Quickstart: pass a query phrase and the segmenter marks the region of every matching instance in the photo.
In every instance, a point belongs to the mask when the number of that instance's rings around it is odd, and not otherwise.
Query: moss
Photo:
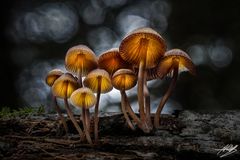
[[[16,110],[17,109],[13,109],[13,110],[8,107],[3,107],[0,111],[0,117],[1,119],[6,118],[13,118],[17,117],[28,116],[32,115],[41,114],[45,113],[45,109],[43,105],[42,105],[38,107],[23,107]]]

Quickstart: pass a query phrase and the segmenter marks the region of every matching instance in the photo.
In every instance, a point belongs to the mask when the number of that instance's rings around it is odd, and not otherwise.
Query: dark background
[[[198,75],[194,77],[185,72],[180,75],[177,86],[171,99],[169,104],[179,106],[185,109],[207,110],[238,109],[240,104],[240,76],[239,72],[240,56],[240,49],[239,45],[240,35],[240,5],[237,0],[228,1],[220,0],[180,0],[152,0],[148,1],[138,0],[118,0],[80,1],[75,0],[67,1],[9,0],[1,3],[1,61],[0,65],[1,75],[0,81],[1,89],[0,107],[8,106],[14,108],[28,106],[49,105],[49,89],[44,83],[44,77],[48,71],[56,67],[62,67],[65,54],[68,48],[80,43],[88,45],[98,54],[103,51],[112,47],[117,47],[125,33],[139,27],[148,26],[157,30],[166,40],[168,44],[168,49],[175,48],[179,48],[185,50],[191,57],[196,65]],[[149,84],[154,103],[158,101],[169,83],[168,79],[165,81],[157,81]]]

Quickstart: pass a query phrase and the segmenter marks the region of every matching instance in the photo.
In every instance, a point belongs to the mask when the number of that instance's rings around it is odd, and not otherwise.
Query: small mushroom
[[[196,73],[194,65],[192,62],[190,57],[183,51],[179,49],[173,49],[166,52],[165,55],[160,62],[156,70],[157,72],[157,77],[162,78],[168,74],[172,72],[173,72],[173,75],[172,80],[169,87],[161,100],[158,107],[154,117],[154,126],[157,128],[159,128],[160,124],[159,119],[160,121],[160,115],[163,108],[165,104],[172,92],[176,85],[176,83],[178,76],[179,70],[188,70],[191,74],[195,75]]]
[[[150,120],[150,115],[151,114],[147,113],[147,118],[145,114],[144,102],[145,98],[144,97],[144,84],[146,84],[146,73],[147,69],[152,68],[154,68],[159,62],[161,58],[164,54],[166,50],[166,44],[164,40],[157,32],[150,28],[141,28],[135,30],[127,35],[122,41],[119,48],[120,55],[122,59],[138,68],[138,97],[139,107],[140,117],[142,122],[146,123],[146,131],[149,130],[148,133],[152,129],[148,127],[150,126],[145,122]],[[147,109],[148,111],[151,109]]]
[[[127,62],[122,59],[119,53],[119,49],[117,48],[113,48],[111,49],[106,51],[101,54],[98,59],[99,68],[102,69],[106,70],[110,75],[111,77],[115,71],[116,72],[119,68],[120,69],[126,68],[124,69],[130,68],[130,66]]]
[[[93,106],[96,102],[96,98],[94,94],[89,88],[85,87],[78,89],[73,92],[70,98],[71,103],[75,106],[81,108],[82,108],[82,113],[83,117],[82,118],[84,129],[85,134],[88,142],[90,143],[88,144],[92,144],[92,140],[90,136],[89,130],[90,128],[90,123],[89,124],[86,123],[87,119],[90,119],[89,115],[84,114],[87,112],[84,110],[88,109]]]
[[[45,80],[46,83],[49,87],[53,87],[52,86],[57,79],[63,74],[64,74],[62,70],[58,69],[54,69],[49,72],[48,73]],[[55,109],[57,112],[60,118],[63,125],[64,129],[66,133],[67,135],[68,133],[68,127],[64,117],[63,116],[61,112],[61,110],[57,103],[57,99],[56,96],[53,95],[53,101]]]
[[[112,79],[112,83],[113,87],[119,90],[121,94],[121,108],[125,118],[127,122],[129,127],[133,130],[135,129],[131,121],[128,116],[127,111],[131,117],[138,125],[142,130],[142,123],[138,116],[136,116],[131,107],[129,102],[125,91],[130,89],[134,87],[137,83],[137,77],[132,70],[128,69],[119,69],[113,74]]]
[[[69,106],[68,99],[75,90],[79,88],[79,85],[75,78],[74,78],[72,74],[68,73],[65,73],[57,79],[54,83],[52,87],[52,92],[54,96],[64,99],[65,107],[70,118],[75,127],[79,134],[82,141],[84,138],[83,132],[82,130],[78,124]]]
[[[91,49],[84,45],[78,45],[73,47],[68,50],[65,59],[65,66],[68,71],[73,73],[77,75],[78,77],[78,82],[80,86],[80,89],[82,86],[82,77],[89,73],[92,70],[97,68],[98,66],[97,58],[93,51]]]
[[[84,80],[84,86],[88,87],[89,88],[94,92],[97,93],[97,101],[95,106],[94,117],[94,127],[95,143],[99,142],[98,141],[98,123],[99,119],[98,116],[99,108],[100,94],[102,93],[106,93],[112,90],[113,87],[112,86],[110,77],[107,71],[106,71],[102,69],[95,69],[88,74]]]

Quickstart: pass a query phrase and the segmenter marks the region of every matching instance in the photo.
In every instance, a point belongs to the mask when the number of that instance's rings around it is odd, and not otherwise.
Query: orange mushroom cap
[[[49,72],[48,73],[45,79],[46,84],[51,87],[55,81],[57,79],[63,74],[64,74],[62,70],[58,69],[54,69]]]
[[[69,98],[73,91],[75,91],[79,86],[76,80],[73,76],[73,75],[69,73],[66,73],[64,74],[57,79],[54,83],[52,87],[52,92],[54,96],[61,98]]]
[[[98,61],[99,67],[100,69],[104,69],[111,75],[119,69],[124,68],[130,68],[130,65],[122,59],[119,53],[119,49],[117,48],[113,48],[111,49],[106,51],[102,53],[99,57]]]
[[[71,103],[75,106],[78,107],[90,108],[96,103],[96,98],[94,94],[91,89],[87,88],[88,87],[83,87],[78,89],[73,92],[70,98]]]
[[[154,72],[156,77],[162,78],[168,74],[171,71],[172,67],[173,60],[174,58],[178,58],[179,62],[179,69],[180,71],[184,71],[186,70],[190,72],[191,74],[195,75],[196,73],[195,67],[191,59],[187,54],[187,53],[179,49],[174,49],[167,51],[157,67]]]
[[[101,93],[106,93],[112,90],[113,86],[112,86],[110,77],[107,71],[106,71],[102,69],[96,69],[92,71],[85,77],[84,82],[83,82],[85,86],[91,89],[96,93],[98,90],[98,86],[100,85],[99,82],[100,77],[101,79]]]
[[[146,67],[147,68],[152,68],[156,66],[159,62],[161,58],[166,50],[166,44],[164,40],[157,32],[150,28],[141,28],[135,30],[127,35],[122,41],[119,48],[120,56],[121,54],[122,59],[135,66],[135,67],[139,67],[139,65],[141,61],[145,61]],[[143,50],[147,50],[144,53]]]
[[[112,83],[114,87],[115,88],[119,90],[128,90],[132,88],[136,85],[137,81],[137,77],[132,70],[126,69],[120,69],[118,70],[113,74],[112,79]]]
[[[83,76],[90,72],[92,70],[97,68],[98,66],[97,58],[93,51],[91,49],[84,45],[78,45],[73,47],[68,50],[65,59],[65,66],[68,71],[73,73],[75,74],[79,74],[79,72],[81,72]]]

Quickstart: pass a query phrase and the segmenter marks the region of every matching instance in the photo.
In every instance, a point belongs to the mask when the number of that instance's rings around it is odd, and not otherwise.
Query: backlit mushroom
[[[96,69],[92,71],[85,77],[84,82],[83,82],[86,87],[90,88],[93,92],[97,93],[97,101],[95,106],[94,117],[94,127],[95,143],[99,142],[98,141],[98,123],[99,119],[98,116],[99,108],[100,94],[102,93],[106,93],[112,90],[113,87],[112,86],[110,77],[107,71],[106,71],[102,69]]]
[[[125,118],[129,127],[133,130],[135,129],[131,121],[128,116],[127,112],[128,112],[129,114],[133,119],[140,127],[142,126],[141,123],[140,119],[138,118],[132,110],[129,102],[126,95],[125,90],[128,90],[132,88],[136,85],[137,81],[137,78],[133,71],[128,69],[119,69],[113,74],[112,79],[112,83],[113,87],[119,90],[121,94],[121,108]],[[127,111],[126,110],[127,108]]]
[[[52,92],[54,96],[64,99],[65,107],[70,118],[78,132],[82,141],[84,138],[83,132],[82,130],[78,124],[70,108],[68,103],[68,99],[75,90],[79,88],[79,85],[75,78],[69,73],[65,73],[57,79],[54,83],[52,87]]]
[[[92,70],[97,68],[98,66],[97,58],[93,51],[91,49],[84,45],[78,45],[73,47],[68,50],[65,59],[65,66],[68,71],[78,75],[78,82],[80,86],[80,89],[82,86],[82,77],[84,76]]]
[[[121,54],[122,59],[131,64],[135,67],[139,69],[138,76],[138,97],[139,107],[140,117],[142,122],[146,122],[145,112],[144,105],[144,86],[146,79],[146,69],[150,68],[154,68],[159,62],[161,58],[164,54],[166,50],[166,44],[164,40],[157,32],[150,28],[142,28],[135,30],[126,36],[122,41],[119,48],[120,56]],[[146,127],[150,129],[148,125],[146,123]],[[151,119],[148,116],[147,119]]]
[[[117,48],[113,48],[104,52],[100,55],[98,60],[99,68],[102,69],[106,70],[112,77],[113,73],[119,69],[121,69],[126,68],[124,69],[130,68],[130,65],[124,61],[121,57],[119,53],[119,49]]]
[[[154,126],[158,129],[160,125],[159,121],[161,112],[165,104],[172,92],[176,85],[177,78],[178,76],[179,70],[188,70],[191,74],[195,75],[196,73],[194,65],[192,62],[190,57],[183,51],[179,49],[174,49],[167,51],[162,59],[159,64],[157,68],[157,76],[161,78],[162,78],[173,71],[173,75],[172,80],[169,87],[161,100],[157,109],[154,119]]]
[[[85,134],[87,139],[90,144],[92,144],[92,142],[89,131],[90,126],[90,122],[88,125],[86,120],[91,118],[86,116],[90,116],[85,114],[87,112],[84,110],[88,109],[93,106],[96,102],[96,98],[94,94],[89,88],[84,87],[79,89],[78,89],[73,92],[70,98],[71,103],[75,106],[81,108],[82,108],[82,118],[84,129]]]
[[[62,70],[58,69],[54,69],[49,72],[48,73],[45,80],[46,84],[50,87],[52,87],[52,86],[56,80],[57,79],[63,74],[64,74]],[[57,112],[60,118],[66,133],[66,134],[68,133],[68,129],[65,119],[62,114],[61,111],[61,110],[57,103],[57,99],[56,96],[53,95],[53,101],[55,109]]]

